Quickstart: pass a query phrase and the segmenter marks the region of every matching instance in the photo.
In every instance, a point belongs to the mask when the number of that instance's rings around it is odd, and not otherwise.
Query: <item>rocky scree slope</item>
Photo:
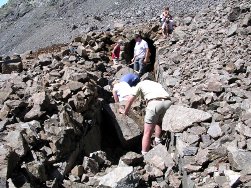
[[[179,167],[179,173],[172,177],[178,182],[178,177],[182,178],[182,187],[251,187],[250,182],[251,132],[250,116],[251,102],[250,78],[251,64],[251,48],[250,44],[251,38],[251,5],[250,1],[229,1],[210,9],[202,10],[194,17],[188,17],[184,19],[184,25],[177,27],[169,40],[158,40],[155,44],[160,47],[158,49],[159,58],[157,76],[158,81],[167,88],[172,95],[175,105],[168,110],[163,122],[163,129],[171,133],[171,139],[169,145],[169,151],[173,151],[175,160]],[[207,122],[201,122],[201,118],[206,118],[208,114],[202,114],[197,110],[201,110],[212,115],[211,120]],[[173,178],[168,174],[169,180]],[[188,110],[185,106],[192,109]]]
[[[0,122],[1,130],[0,165],[1,185],[24,187],[40,186],[45,187],[123,187],[250,187],[251,178],[250,173],[251,142],[250,109],[251,105],[250,76],[250,44],[251,30],[250,1],[227,1],[223,4],[201,11],[194,16],[188,16],[181,20],[179,25],[169,39],[160,39],[159,25],[153,24],[129,28],[119,28],[112,32],[90,32],[75,38],[71,45],[77,48],[76,53],[71,54],[68,47],[46,48],[34,53],[30,51],[24,54],[1,58],[1,101]],[[144,157],[131,151],[136,149],[128,149],[128,146],[140,145],[141,123],[137,119],[141,110],[135,105],[131,116],[126,118],[119,114],[113,104],[108,105],[112,97],[107,87],[107,79],[132,71],[125,66],[110,66],[109,61],[109,54],[114,43],[120,38],[125,40],[124,57],[128,56],[126,50],[131,42],[131,37],[135,29],[142,31],[143,36],[154,40],[157,50],[155,69],[155,77],[169,92],[174,104],[167,112],[163,120],[164,142],[151,150]],[[149,77],[148,73],[143,77]]]
[[[215,4],[220,2],[220,0],[197,0],[175,1],[171,0],[167,2],[159,0],[152,1],[123,0],[72,0],[74,1],[66,0],[44,0],[40,1],[36,0],[10,0],[9,3],[0,9],[0,54],[5,55],[16,53],[22,53],[31,49],[35,49],[61,43],[68,43],[72,38],[72,37],[84,32],[95,30],[109,30],[117,26],[126,25],[134,25],[138,23],[143,23],[152,20],[157,21],[156,17],[160,14],[164,6],[169,5],[174,15],[179,15],[185,13],[194,14],[203,7]]]

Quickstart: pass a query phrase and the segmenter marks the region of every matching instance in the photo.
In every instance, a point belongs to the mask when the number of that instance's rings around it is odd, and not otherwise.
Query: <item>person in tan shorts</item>
[[[155,131],[155,140],[156,144],[157,144],[161,142],[161,138],[162,127],[161,129],[162,120],[164,116],[166,111],[171,105],[171,103],[169,95],[162,86],[162,85],[156,82],[148,80],[146,80],[139,82],[132,90],[132,95],[128,97],[128,99],[125,106],[125,109],[119,109],[120,113],[127,115],[132,104],[139,95],[142,95],[143,98],[147,100],[146,115],[145,113],[144,124],[144,131],[142,141],[142,154],[144,155],[150,150],[151,144],[151,137],[154,131]]]

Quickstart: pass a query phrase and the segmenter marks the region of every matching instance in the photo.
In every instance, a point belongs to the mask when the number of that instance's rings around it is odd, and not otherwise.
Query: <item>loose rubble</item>
[[[1,136],[0,153],[0,187],[148,187],[249,187],[251,179],[251,145],[251,106],[250,79],[251,63],[249,42],[251,38],[250,3],[246,0],[241,2],[235,1],[201,10],[198,14],[181,17],[173,33],[166,39],[162,39],[158,23],[148,24],[130,28],[117,29],[113,32],[89,32],[74,38],[70,44],[61,46],[42,49],[35,52],[29,51],[23,54],[0,58],[1,69],[0,80],[0,132]],[[143,79],[154,77],[169,91],[173,105],[167,111],[163,120],[163,130],[162,143],[155,146],[143,157],[140,152],[144,103],[137,102],[127,118],[118,113],[118,105],[113,103],[107,84],[109,78],[118,77],[133,70],[125,66],[132,55],[134,29],[141,30],[144,38],[154,42],[156,53],[154,70],[144,75]],[[112,66],[109,58],[112,47],[120,37],[126,42],[122,52],[121,66]]]

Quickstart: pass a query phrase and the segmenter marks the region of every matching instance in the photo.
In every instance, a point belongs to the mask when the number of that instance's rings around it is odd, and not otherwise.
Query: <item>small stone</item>
[[[227,33],[227,36],[230,37],[234,35],[235,34],[236,34],[238,28],[238,24],[233,24],[229,29]]]
[[[210,136],[214,138],[218,138],[219,137],[223,135],[221,134],[223,134],[221,129],[219,125],[219,123],[212,123],[209,128],[207,132]]]
[[[134,166],[139,164],[142,163],[144,158],[143,157],[143,156],[134,152],[128,152],[127,154],[121,157],[121,160],[126,164],[130,166]]]
[[[71,171],[71,174],[75,176],[78,176],[79,177],[83,175],[84,171],[84,170],[83,166],[79,165],[75,166]]]

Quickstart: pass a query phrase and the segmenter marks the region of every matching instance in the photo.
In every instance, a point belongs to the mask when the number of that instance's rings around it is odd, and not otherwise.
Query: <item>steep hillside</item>
[[[69,42],[72,37],[84,32],[95,30],[108,30],[113,29],[115,23],[119,23],[129,25],[133,25],[137,23],[147,22],[151,20],[156,20],[156,16],[160,14],[164,6],[169,6],[174,15],[179,15],[184,13],[189,14],[194,14],[203,7],[204,7],[221,2],[218,0],[194,0],[176,1],[172,0],[166,1],[157,0],[153,1],[149,0],[144,1],[142,0],[74,0],[44,0],[40,1],[36,0],[27,0],[23,1],[19,0],[10,0],[8,4],[3,7],[0,11],[0,54],[22,53],[28,50],[48,46],[52,44]]]

